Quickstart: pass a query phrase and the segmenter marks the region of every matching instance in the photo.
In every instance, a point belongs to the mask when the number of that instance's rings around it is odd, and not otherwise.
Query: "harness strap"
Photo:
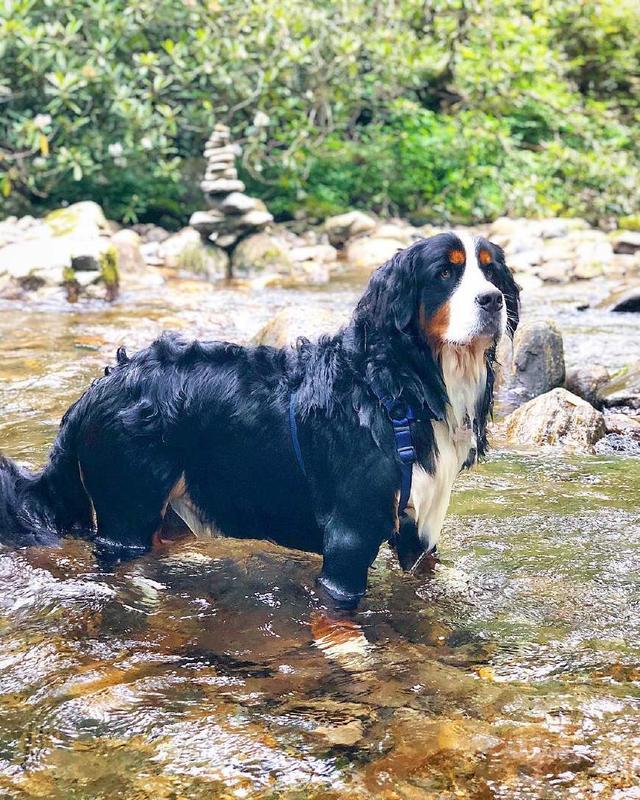
[[[400,460],[401,478],[400,494],[398,510],[398,515],[403,516],[410,497],[412,482],[412,468],[417,459],[416,451],[412,441],[411,428],[411,422],[415,421],[416,417],[412,407],[404,401],[383,395],[377,386],[372,385],[372,389],[387,412],[392,423],[397,454]]]
[[[289,425],[292,444],[295,456],[299,466],[303,474],[306,478],[306,471],[304,461],[301,450],[298,435],[296,418],[297,396],[297,392],[293,391],[290,396],[289,409]]]
[[[386,410],[393,427],[395,446],[400,462],[401,477],[400,494],[398,512],[399,516],[403,515],[410,498],[412,479],[412,468],[417,459],[416,451],[412,441],[411,424],[416,418],[414,411],[408,403],[382,394],[377,386],[371,385],[374,393]],[[297,400],[297,392],[293,391],[290,396],[289,409],[289,426],[292,445],[297,462],[302,472],[306,476],[306,471],[298,436],[296,416]]]

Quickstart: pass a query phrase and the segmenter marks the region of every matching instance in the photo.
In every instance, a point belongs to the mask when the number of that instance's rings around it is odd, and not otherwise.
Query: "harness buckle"
[[[402,463],[406,464],[413,463],[416,461],[417,456],[415,448],[412,444],[408,446],[397,447],[397,452]]]

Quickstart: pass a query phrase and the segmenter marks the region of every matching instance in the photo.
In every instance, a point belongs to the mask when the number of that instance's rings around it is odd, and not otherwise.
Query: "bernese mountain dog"
[[[180,516],[194,529],[205,527],[227,536],[264,539],[324,556],[318,586],[337,607],[354,608],[366,591],[368,572],[383,542],[392,541],[403,569],[409,570],[436,547],[456,475],[486,453],[486,424],[491,411],[496,347],[502,334],[513,334],[518,322],[519,292],[500,247],[484,239],[448,231],[411,244],[374,272],[349,322],[341,331],[312,342],[301,337],[293,348],[245,347],[226,342],[188,341],[169,333],[130,358],[120,349],[115,366],[109,367],[65,414],[45,468],[36,474],[0,457],[0,541],[17,546],[56,543],[63,534],[89,535],[100,557],[116,560],[144,553],[160,538],[169,516]],[[383,396],[413,409],[409,432],[416,455],[407,506],[399,515],[402,462],[395,445],[394,430]]]

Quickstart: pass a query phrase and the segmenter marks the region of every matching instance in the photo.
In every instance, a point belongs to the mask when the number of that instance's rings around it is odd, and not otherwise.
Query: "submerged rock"
[[[514,337],[511,373],[509,383],[509,390],[522,400],[532,399],[564,384],[565,377],[565,366],[562,334],[556,323],[551,320],[542,320],[522,323]]]
[[[542,446],[561,446],[575,451],[592,452],[594,446],[606,433],[604,416],[584,400],[562,388],[556,388],[524,404],[510,415],[506,421],[506,432],[509,443]]]
[[[342,312],[310,306],[306,307],[296,306],[281,309],[253,338],[254,344],[278,347],[294,344],[300,336],[312,339],[316,339],[323,334],[335,332],[349,320],[348,312]]]

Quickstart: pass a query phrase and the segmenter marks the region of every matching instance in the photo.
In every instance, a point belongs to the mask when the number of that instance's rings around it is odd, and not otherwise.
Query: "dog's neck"
[[[447,423],[452,433],[465,428],[473,429],[481,411],[480,402],[485,392],[487,383],[487,347],[482,344],[463,346],[444,344],[439,351],[439,360],[448,397]]]

